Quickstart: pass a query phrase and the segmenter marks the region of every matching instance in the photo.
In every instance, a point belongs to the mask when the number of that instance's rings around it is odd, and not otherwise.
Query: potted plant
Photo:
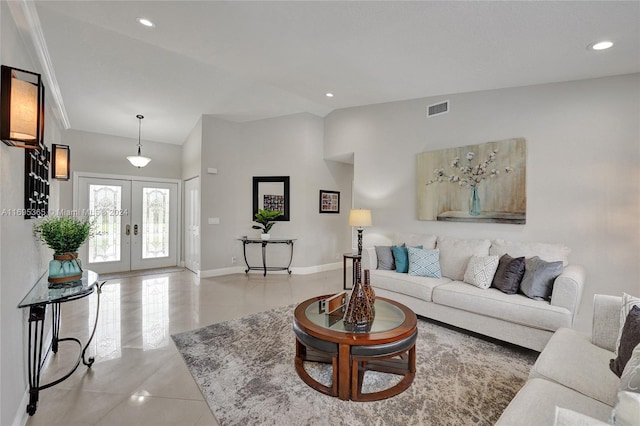
[[[275,223],[274,219],[282,215],[282,212],[268,209],[259,209],[255,216],[254,221],[260,225],[253,225],[251,229],[257,229],[262,230],[261,239],[267,241],[270,237],[269,231]]]
[[[49,282],[51,287],[59,284],[72,283],[81,279],[82,275],[81,261],[78,257],[78,250],[86,241],[91,234],[92,225],[87,217],[83,218],[72,216],[50,216],[36,222],[33,227],[34,237],[54,251],[53,258],[49,264]]]

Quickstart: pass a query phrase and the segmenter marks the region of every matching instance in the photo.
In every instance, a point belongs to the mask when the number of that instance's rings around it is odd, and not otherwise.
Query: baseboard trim
[[[25,426],[28,420],[28,415],[26,411],[26,408],[29,402],[29,392],[28,387],[25,391],[13,421],[12,426]]]
[[[333,263],[306,267],[291,267],[291,273],[297,275],[306,275],[338,269],[342,268],[342,262],[337,262]],[[202,278],[212,277],[235,274],[244,274],[246,267],[238,266],[239,267],[234,267],[214,269],[198,272],[198,276]],[[287,274],[287,271],[283,270],[281,271],[268,271],[268,274]],[[253,270],[252,273],[260,273],[260,270]]]

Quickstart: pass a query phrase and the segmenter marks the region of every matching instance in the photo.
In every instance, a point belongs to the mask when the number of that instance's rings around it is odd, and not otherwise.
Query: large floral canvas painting
[[[425,220],[504,223],[521,224],[526,223],[526,142],[523,137],[506,140],[448,149],[418,153],[417,178],[418,219]]]

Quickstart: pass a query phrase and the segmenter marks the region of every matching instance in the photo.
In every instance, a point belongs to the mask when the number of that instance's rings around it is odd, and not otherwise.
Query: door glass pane
[[[165,257],[169,256],[169,225],[170,190],[161,188],[148,188],[143,188],[142,223],[142,259]]]
[[[119,213],[122,209],[122,188],[118,186],[101,185],[89,184],[89,209],[94,216],[95,224],[95,236],[89,240],[89,262],[92,263],[116,261],[120,261],[121,230],[121,218]]]

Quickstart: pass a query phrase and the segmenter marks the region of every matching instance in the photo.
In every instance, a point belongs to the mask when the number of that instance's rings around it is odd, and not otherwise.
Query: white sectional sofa
[[[533,425],[540,426],[550,426],[556,424],[584,425],[609,424],[616,401],[621,381],[609,368],[609,360],[613,358],[620,322],[621,297],[597,295],[594,298],[594,310],[592,334],[590,337],[570,329],[562,328],[556,332],[538,358],[530,373],[528,381],[511,402],[498,421],[496,425],[505,426]],[[556,407],[560,408],[568,418],[563,422],[556,422]],[[640,425],[640,416],[636,424]]]
[[[557,329],[571,327],[580,305],[585,277],[584,269],[580,266],[568,264],[569,249],[563,245],[499,240],[469,240],[410,234],[395,236],[391,242],[408,246],[421,246],[425,249],[439,249],[442,278],[430,278],[399,273],[393,270],[379,270],[375,247],[364,248],[362,255],[362,269],[370,269],[371,283],[377,295],[396,300],[412,309],[416,314],[524,347],[541,351]],[[564,271],[555,280],[550,301],[533,300],[521,294],[506,294],[495,288],[482,289],[463,282],[464,273],[472,256],[504,255],[529,258],[536,256],[548,262],[563,261]]]

